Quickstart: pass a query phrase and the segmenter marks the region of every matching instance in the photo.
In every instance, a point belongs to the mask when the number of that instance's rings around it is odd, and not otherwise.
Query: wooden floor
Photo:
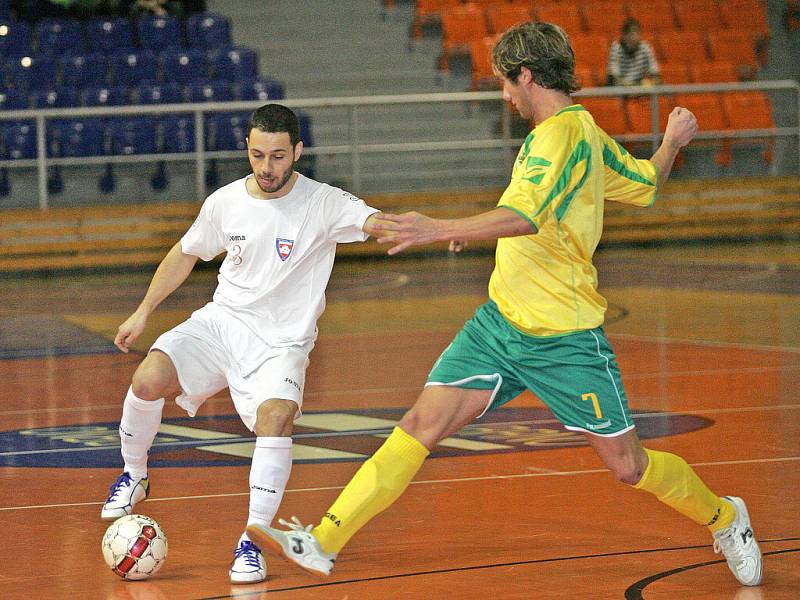
[[[246,519],[248,462],[253,440],[237,420],[225,392],[209,400],[194,422],[169,402],[151,460],[152,497],[138,508],[161,523],[169,538],[169,557],[162,571],[148,582],[124,583],[105,567],[100,552],[100,504],[120,468],[116,424],[130,376],[153,338],[211,297],[215,273],[198,272],[162,306],[132,356],[115,352],[108,339],[141,298],[151,273],[0,278],[0,596],[4,599],[158,600],[189,599],[584,599],[800,599],[800,243],[796,242],[604,250],[597,255],[602,289],[610,301],[607,330],[618,356],[637,426],[649,447],[681,454],[716,492],[745,498],[765,559],[765,581],[760,588],[740,588],[711,546],[711,536],[647,495],[615,482],[582,440],[559,427],[534,396],[526,395],[448,440],[424,466],[404,497],[351,540],[329,580],[317,580],[272,560],[267,583],[231,587],[227,572],[231,551]],[[337,265],[308,378],[304,417],[296,429],[296,461],[280,515],[315,522],[364,458],[382,443],[380,436],[413,402],[434,359],[484,296],[491,256],[428,257],[424,259],[366,259]]]

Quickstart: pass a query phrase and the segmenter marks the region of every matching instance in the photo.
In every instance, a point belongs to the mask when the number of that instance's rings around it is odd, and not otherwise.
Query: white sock
[[[256,446],[252,461],[249,479],[250,493],[248,524],[270,525],[280,505],[291,470],[292,462],[292,437],[256,437]]]
[[[121,443],[121,453],[125,463],[124,469],[133,477],[146,477],[148,453],[158,431],[161,422],[162,410],[165,402],[164,398],[151,401],[142,400],[135,395],[130,387],[124,401],[122,416],[119,428],[119,432]]]

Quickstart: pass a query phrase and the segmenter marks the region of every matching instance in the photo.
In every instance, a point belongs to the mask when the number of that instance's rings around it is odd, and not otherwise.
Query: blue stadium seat
[[[189,102],[225,102],[234,100],[233,88],[230,83],[226,81],[204,80],[194,80],[187,87]]]
[[[133,28],[129,20],[123,17],[104,17],[89,20],[85,25],[92,51],[110,54],[124,50],[132,50],[134,46]]]
[[[48,124],[48,154],[53,157],[73,157],[100,156],[105,154],[105,129],[104,122],[100,119],[80,119],[58,120]]]
[[[140,50],[115,53],[111,55],[111,60],[112,74],[111,81],[116,84],[121,85],[135,86],[144,82],[155,82],[157,79],[157,63],[155,55],[151,50]]]
[[[0,89],[0,110],[20,110],[28,108],[28,98],[20,89],[9,88],[11,89]],[[4,122],[0,121],[0,125],[4,124]]]
[[[203,51],[196,49],[183,50],[177,49],[168,49],[160,53],[159,58],[161,65],[164,82],[175,82],[186,84],[193,80],[208,78],[208,63],[206,55]]]
[[[37,109],[74,107],[79,106],[79,97],[77,88],[65,87],[55,88],[47,90],[35,90],[30,93],[30,107]]]
[[[131,104],[131,93],[129,88],[125,86],[114,86],[106,87],[104,86],[85,88],[82,93],[85,106],[119,106]]]
[[[73,86],[80,88],[101,86],[107,84],[108,68],[108,61],[105,55],[100,53],[93,53],[89,54],[80,54],[62,57],[58,62],[60,66],[62,81],[62,85]]]
[[[224,79],[230,81],[258,78],[258,54],[253,50],[246,47],[234,47],[217,50],[211,52],[211,62],[214,79]]]
[[[165,115],[161,120],[164,144],[161,151],[168,153],[178,153],[195,152],[194,116],[190,114],[186,115],[181,114],[179,115]]]
[[[30,55],[32,52],[32,38],[30,26],[23,22],[15,22],[4,19],[0,21],[0,57],[13,57]]]
[[[161,16],[149,15],[138,17],[136,24],[140,44],[142,48],[150,49],[157,52],[167,48],[183,47],[183,41],[180,21],[176,16],[172,15]]]
[[[313,146],[314,144],[313,136],[311,130],[312,123],[309,115],[302,111],[296,111],[299,125],[299,134],[304,146],[309,147]]]
[[[250,114],[246,113],[220,113],[212,115],[209,120],[210,128],[213,132],[212,141],[208,146],[208,150],[230,151],[241,150],[246,150],[246,139],[249,133],[248,126]]]
[[[18,122],[11,122],[3,129],[3,145],[5,149],[5,157],[12,160],[31,159],[36,157],[36,129],[34,123],[29,121],[22,121]]]
[[[134,98],[141,104],[145,104],[149,105],[156,104],[167,104],[180,103],[185,101],[182,88],[178,83],[174,83],[163,84],[147,83],[141,84],[134,89]]]
[[[236,82],[236,87],[238,90],[238,98],[243,101],[254,101],[256,100],[263,101],[283,99],[285,96],[283,87],[278,81],[270,79],[258,78],[256,79],[241,80]]]
[[[46,89],[50,89],[54,87],[56,83],[56,62],[52,59],[46,56],[25,56],[18,57],[9,62],[9,66],[8,73],[10,81],[18,87],[35,90]]]
[[[199,13],[189,16],[186,22],[187,38],[190,46],[211,49],[226,47],[231,45],[230,24],[230,20],[226,17],[220,14],[207,12],[205,13]]]
[[[117,155],[150,154],[156,153],[156,139],[157,135],[155,118],[147,116],[128,118],[124,117],[112,118],[109,123],[109,134],[112,154]]]
[[[70,53],[80,53],[84,51],[83,38],[79,21],[71,19],[43,19],[34,25],[36,36],[38,43],[37,47],[39,53],[51,56],[58,56]]]

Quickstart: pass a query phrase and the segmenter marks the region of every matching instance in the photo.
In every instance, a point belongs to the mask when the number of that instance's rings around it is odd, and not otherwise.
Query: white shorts
[[[176,369],[181,391],[175,402],[193,417],[207,398],[228,386],[235,407],[242,421],[252,432],[255,428],[257,407],[264,401],[270,399],[284,399],[294,401],[298,407],[296,417],[300,417],[306,368],[309,362],[308,356],[313,347],[313,341],[298,345],[271,347],[253,333],[242,323],[214,304],[209,304],[194,312],[188,320],[159,336],[151,348],[164,352],[171,360]]]

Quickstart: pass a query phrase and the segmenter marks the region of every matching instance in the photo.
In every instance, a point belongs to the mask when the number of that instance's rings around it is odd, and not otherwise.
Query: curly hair
[[[545,88],[558,90],[568,95],[580,89],[575,73],[575,56],[566,33],[557,25],[541,22],[526,22],[515,26],[507,30],[493,48],[492,55],[492,65],[496,72],[514,83],[517,82],[522,67],[529,69],[536,84]]]

